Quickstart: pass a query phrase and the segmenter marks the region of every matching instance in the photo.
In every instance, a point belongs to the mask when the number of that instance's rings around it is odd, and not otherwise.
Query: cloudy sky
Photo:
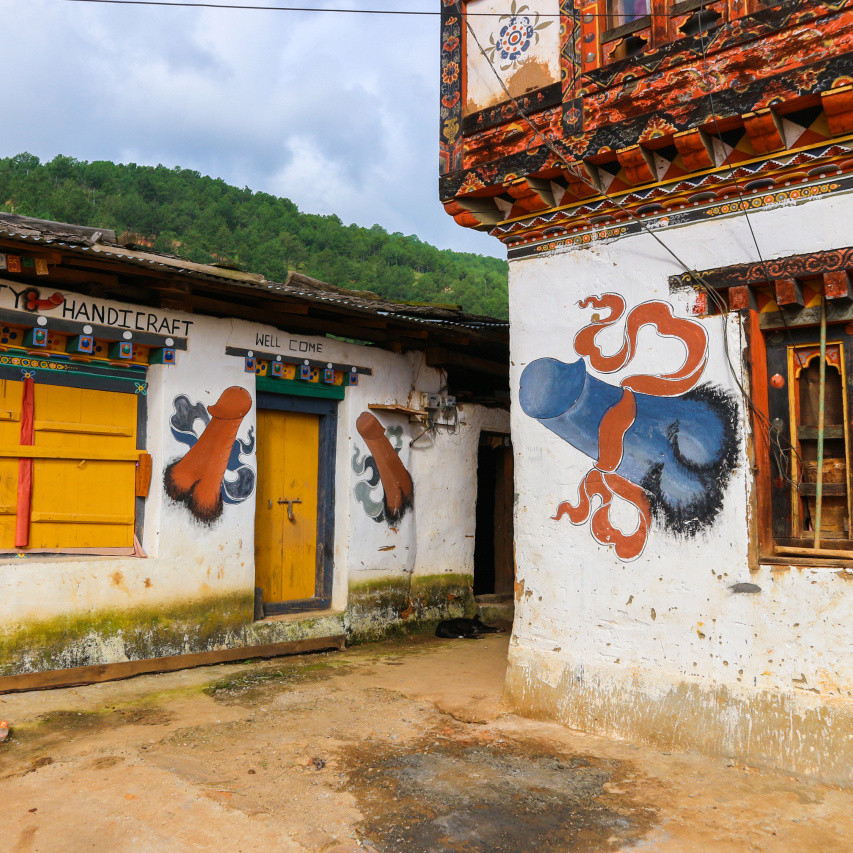
[[[0,0],[5,37],[0,62],[6,82],[0,95],[0,157],[28,151],[46,160],[59,153],[87,160],[100,159],[191,168],[234,184],[291,198],[303,211],[338,214],[343,221],[414,234],[441,247],[504,256],[496,239],[458,227],[437,201],[437,163],[439,18],[419,17],[119,6],[63,0]],[[439,0],[225,0],[232,3],[439,10]]]

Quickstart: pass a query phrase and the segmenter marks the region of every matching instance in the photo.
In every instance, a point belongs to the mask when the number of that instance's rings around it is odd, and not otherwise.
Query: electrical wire
[[[737,193],[740,204],[739,208],[748,227],[766,282],[772,281],[755,232],[734,166],[729,155],[726,159],[729,177]],[[708,96],[711,113],[715,118],[714,126],[722,154],[725,150],[725,144],[717,121],[713,87],[710,83],[710,73],[708,64],[705,35],[707,31],[702,29],[698,34],[702,56],[703,69],[708,87]],[[770,424],[768,419],[768,439],[772,439],[793,473],[793,465],[779,440],[781,432]],[[787,322],[782,306],[779,306],[779,312],[784,328],[800,367],[804,367],[801,356],[796,349],[796,344]],[[801,471],[804,470],[803,460],[793,442],[789,437],[788,442],[790,449],[799,461]],[[781,469],[777,460],[781,476],[793,487],[799,489],[799,485]],[[705,0],[701,0],[700,15],[706,12]],[[753,404],[752,409],[757,412],[757,408]]]
[[[346,14],[385,15],[429,17],[439,17],[443,12],[428,10],[416,10],[333,8],[268,5],[248,5],[208,2],[189,2],[189,0],[61,0],[61,2],[94,3],[113,5],[144,6],[235,10],[252,11],[315,12]],[[661,13],[649,12],[648,14],[623,22],[628,23],[646,18],[669,18],[681,16],[671,12]],[[470,12],[465,13],[465,17],[508,17],[505,12]],[[629,17],[605,13],[584,13],[585,18],[604,18],[612,20],[621,17]],[[558,13],[539,13],[538,18],[558,19],[563,16]],[[691,14],[685,12],[680,15]]]
[[[666,251],[697,284],[715,305],[721,314],[723,343],[723,348],[732,378],[740,393],[741,397],[767,432],[768,445],[771,441],[772,425],[768,417],[756,407],[740,380],[730,355],[727,325],[728,306],[717,291],[708,284],[697,271],[692,268],[632,211],[571,165],[567,159],[537,127],[515,97],[511,95],[503,80],[487,55],[479,39],[467,19],[466,26],[484,59],[492,71],[505,95],[536,136],[559,160],[569,173],[594,190],[614,206],[633,220]],[[779,472],[791,485],[795,485],[783,472]],[[461,16],[460,0],[456,0],[456,7]],[[797,453],[796,449],[792,447],[793,452]]]

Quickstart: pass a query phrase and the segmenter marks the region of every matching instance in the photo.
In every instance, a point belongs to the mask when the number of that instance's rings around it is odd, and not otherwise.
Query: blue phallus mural
[[[568,363],[552,358],[539,358],[525,367],[520,380],[519,403],[525,413],[593,460],[593,466],[580,485],[578,503],[561,502],[554,519],[566,516],[577,525],[591,518],[592,534],[599,543],[613,545],[620,559],[631,560],[642,552],[654,517],[669,531],[692,536],[712,523],[722,507],[725,489],[738,458],[737,429],[737,404],[730,394],[710,384],[698,385],[707,360],[707,335],[698,322],[673,316],[671,306],[662,302],[643,303],[628,314],[622,348],[612,356],[604,355],[594,339],[598,332],[623,317],[624,301],[615,293],[582,301],[580,305],[612,309],[604,320],[597,317],[575,337],[575,351],[588,357],[593,367],[607,373],[628,365],[636,353],[636,336],[643,325],[653,324],[661,335],[679,338],[685,346],[686,358],[680,369],[664,375],[639,374],[625,378],[618,386],[591,375],[583,358]],[[637,529],[627,534],[611,523],[610,508],[615,495],[636,507]]]

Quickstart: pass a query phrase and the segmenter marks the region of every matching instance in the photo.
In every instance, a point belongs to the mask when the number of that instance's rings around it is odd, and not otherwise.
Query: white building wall
[[[395,428],[400,458],[414,479],[414,505],[398,523],[378,522],[369,517],[355,495],[354,453],[369,453],[354,424],[371,404],[418,404],[420,391],[438,391],[446,382],[443,372],[425,365],[423,353],[396,354],[374,347],[317,337],[288,335],[270,326],[155,309],[158,317],[190,322],[187,351],[178,351],[175,365],[152,365],[148,371],[146,450],[152,455],[153,471],[149,496],[146,500],[143,545],[146,557],[34,555],[0,558],[0,638],[18,638],[32,628],[31,644],[38,645],[39,626],[80,617],[100,618],[105,614],[141,608],[161,608],[237,595],[246,603],[250,623],[254,580],[255,491],[242,503],[225,505],[220,519],[205,525],[164,493],[164,468],[188,450],[172,436],[169,425],[177,395],[210,407],[229,386],[246,387],[254,401],[236,436],[245,441],[256,426],[254,374],[245,372],[243,358],[225,355],[228,346],[373,369],[339,402],[335,472],[333,609],[347,608],[350,586],[361,581],[454,573],[473,575],[473,533],[476,486],[477,444],[481,428],[509,431],[509,413],[476,406],[460,406],[457,430],[443,430],[409,445],[423,428],[404,415],[373,410],[384,427]],[[91,637],[86,651],[75,651],[74,664],[125,660],[127,650],[108,637]],[[129,307],[62,291],[67,299],[120,308]],[[15,308],[13,292],[0,287],[0,307]],[[382,501],[382,485],[371,491],[372,500]],[[194,650],[191,630],[184,642],[186,650]],[[256,469],[254,452],[243,460]]]
[[[735,756],[747,761],[771,764],[837,781],[851,781],[853,666],[850,631],[853,603],[852,574],[838,569],[765,566],[751,572],[748,561],[750,501],[753,485],[747,453],[750,420],[725,353],[722,319],[700,320],[708,335],[707,362],[700,380],[727,391],[738,403],[738,460],[725,489],[722,507],[713,522],[694,536],[677,535],[653,518],[643,552],[633,560],[618,559],[612,546],[594,540],[589,521],[573,526],[568,517],[552,520],[561,501],[578,502],[579,484],[595,462],[524,411],[518,397],[523,369],[540,357],[576,362],[575,334],[590,323],[596,309],[577,305],[585,297],[617,292],[625,298],[626,310],[653,299],[670,304],[676,317],[692,318],[692,295],[669,290],[668,278],[684,271],[646,232],[631,237],[510,263],[512,430],[516,459],[516,510],[517,602],[507,693],[521,709],[594,731]],[[750,214],[750,218],[764,259],[848,246],[853,199],[844,196]],[[661,239],[693,269],[702,270],[759,260],[745,220],[741,215],[659,231]],[[622,370],[604,375],[586,364],[588,374],[616,386],[627,376],[668,374],[684,362],[685,346],[647,326],[640,331],[635,356]],[[748,389],[748,370],[741,357],[746,344],[737,315],[727,320],[729,357],[740,382]],[[617,501],[611,520],[626,533],[636,527],[638,514],[628,503]],[[625,318],[596,338],[605,355],[620,349]],[[733,592],[736,583],[756,584],[761,593]]]

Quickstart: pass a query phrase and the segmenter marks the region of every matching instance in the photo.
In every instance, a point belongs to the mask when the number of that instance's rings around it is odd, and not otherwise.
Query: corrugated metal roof
[[[195,263],[179,257],[150,250],[142,251],[117,245],[114,231],[57,223],[0,213],[0,236],[38,245],[50,246],[79,254],[118,260],[139,267],[182,275],[197,280],[214,281],[282,297],[297,298],[305,301],[339,306],[351,310],[390,318],[399,321],[438,326],[462,328],[473,330],[508,329],[508,323],[495,318],[470,314],[441,307],[393,302],[372,294],[340,288],[295,272],[290,272],[285,283],[267,280],[263,275],[213,265]]]

